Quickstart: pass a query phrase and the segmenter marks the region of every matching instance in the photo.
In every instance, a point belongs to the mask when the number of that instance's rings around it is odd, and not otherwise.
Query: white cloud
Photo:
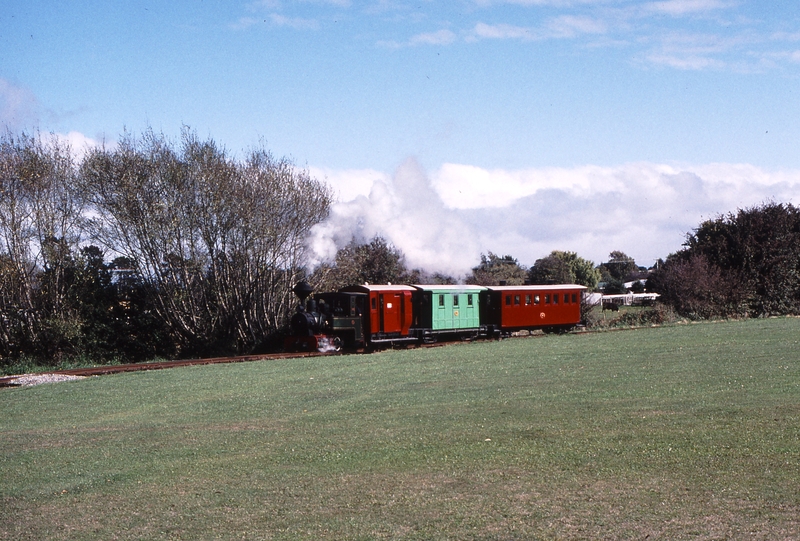
[[[95,139],[88,137],[81,133],[76,131],[71,131],[67,134],[57,133],[54,135],[62,142],[68,144],[79,162],[87,152],[92,149],[104,145],[108,148],[112,148],[116,143],[99,141]]]
[[[6,127],[10,129],[15,130],[29,126],[37,122],[40,105],[34,94],[26,88],[15,85],[0,77],[0,127]]]
[[[272,13],[263,17],[240,17],[237,22],[230,24],[228,27],[234,30],[246,30],[253,26],[267,23],[275,27],[287,27],[299,30],[315,30],[319,28],[319,22],[313,19],[287,17],[277,13]]]
[[[246,4],[246,8],[250,11],[269,10],[274,10],[280,8],[281,4],[279,0],[257,0]]]
[[[664,1],[651,2],[645,5],[645,10],[676,16],[706,12],[730,7],[730,3],[719,0],[666,0]]]
[[[245,30],[253,26],[267,21],[266,20],[252,17],[241,17],[234,23],[229,24],[228,27],[234,30]]]
[[[748,38],[734,36],[724,37],[709,33],[671,32],[651,38],[656,44],[645,56],[647,62],[685,70],[697,70],[709,68],[721,69],[726,67],[742,71],[747,71],[746,63],[741,61],[741,56],[736,54],[749,45]],[[751,56],[757,59],[757,54]],[[751,57],[748,62],[752,63]]]
[[[447,29],[442,29],[438,31],[430,33],[424,33],[413,36],[409,41],[409,45],[447,45],[453,43],[457,36],[451,31]]]
[[[334,192],[336,199],[340,201],[350,201],[361,195],[368,195],[374,183],[378,181],[386,183],[390,182],[390,177],[384,173],[379,171],[369,169],[359,170],[333,170],[328,168],[310,167],[309,174],[313,177],[326,182],[330,185]]]
[[[568,7],[577,5],[598,4],[608,4],[610,0],[474,0],[475,4],[483,7],[487,6],[507,4],[525,6],[541,6],[564,7]]]
[[[690,55],[681,56],[666,54],[651,54],[646,57],[649,62],[655,64],[662,65],[682,70],[700,70],[713,67],[722,68],[726,63],[706,56]]]
[[[367,191],[364,172],[354,172],[359,193],[351,200],[335,204],[330,220],[316,227],[311,242],[318,262],[330,258],[354,236],[366,240],[379,233],[405,253],[409,266],[464,276],[486,251],[512,255],[527,266],[554,250],[571,250],[598,263],[606,259],[611,250],[623,250],[643,265],[651,265],[655,260],[681,248],[686,235],[703,220],[770,200],[800,203],[800,170],[770,171],[746,164],[708,164],[696,166],[667,164],[635,163],[612,167],[591,166],[518,170],[488,169],[462,164],[445,164],[429,175],[410,159],[391,178],[371,172],[377,179]],[[348,172],[335,176],[338,184],[347,184]]]
[[[607,32],[608,28],[606,23],[599,19],[585,16],[563,15],[549,20],[540,28],[518,26],[506,24],[496,24],[492,25],[480,22],[475,25],[472,31],[473,38],[492,39],[541,40],[555,38],[572,38],[586,34],[603,34]]]
[[[343,7],[345,8],[350,7],[352,3],[351,0],[301,0],[305,3],[328,4],[339,7]]]
[[[607,25],[603,21],[585,16],[564,15],[553,19],[548,22],[548,28],[550,36],[555,37],[573,37],[583,34],[601,34],[607,32]]]
[[[474,34],[478,37],[492,39],[530,39],[534,36],[530,28],[516,26],[505,24],[489,25],[484,23],[477,23],[474,28]]]
[[[311,19],[286,17],[277,13],[269,14],[269,19],[273,25],[283,27],[283,26],[301,30],[304,29],[313,30],[319,28],[319,23],[315,20]]]

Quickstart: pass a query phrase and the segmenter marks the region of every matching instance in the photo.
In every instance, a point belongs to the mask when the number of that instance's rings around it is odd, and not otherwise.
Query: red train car
[[[365,339],[371,344],[388,343],[398,343],[416,341],[416,337],[411,336],[410,331],[413,320],[412,294],[417,289],[407,285],[359,285],[344,288],[339,291],[343,293],[363,293],[367,295],[367,300],[364,316]]]
[[[581,300],[586,287],[574,284],[553,285],[491,286],[481,293],[481,320],[484,324],[492,327],[495,333],[505,333],[526,329],[542,329],[546,331],[562,331],[571,329],[581,322]]]

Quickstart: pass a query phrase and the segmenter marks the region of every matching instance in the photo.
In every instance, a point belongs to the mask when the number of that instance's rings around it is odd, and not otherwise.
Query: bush
[[[759,317],[800,313],[800,210],[790,204],[767,203],[758,207],[743,210],[703,222],[687,239],[684,250],[669,256],[665,264],[652,274],[648,282],[648,289],[660,292],[662,301],[671,304],[679,314],[693,319],[738,316]]]
[[[626,311],[612,321],[615,326],[643,326],[658,325],[675,322],[677,319],[675,312],[671,307],[662,303],[657,303],[653,307],[638,311]]]

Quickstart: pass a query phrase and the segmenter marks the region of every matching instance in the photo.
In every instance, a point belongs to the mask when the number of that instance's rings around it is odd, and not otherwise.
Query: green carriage
[[[480,335],[482,330],[480,319],[480,294],[485,288],[478,286],[444,285],[414,285],[416,290],[413,295],[415,318],[413,325],[413,331],[415,335],[427,342],[436,341],[438,335],[456,335],[464,337],[475,337]]]

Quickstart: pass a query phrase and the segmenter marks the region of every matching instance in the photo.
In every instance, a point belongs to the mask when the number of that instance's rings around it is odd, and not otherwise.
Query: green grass
[[[0,391],[0,539],[635,539],[794,539],[800,532],[800,319],[783,318],[674,326],[631,331],[521,339],[356,356],[209,366],[93,378],[77,382]]]

